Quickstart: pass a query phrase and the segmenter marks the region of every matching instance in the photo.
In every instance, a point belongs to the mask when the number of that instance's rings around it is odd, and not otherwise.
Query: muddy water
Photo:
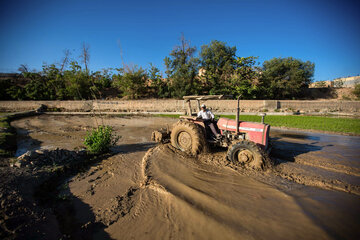
[[[289,131],[282,131],[278,130],[272,132],[273,147],[272,156],[274,159],[278,159],[280,163],[276,168],[281,176],[297,182],[308,185],[316,186],[328,189],[335,189],[360,195],[360,138],[352,136],[345,136]]]
[[[76,210],[76,220],[85,227],[94,222],[102,222],[106,227],[95,232],[95,237],[108,236],[117,239],[302,239],[359,239],[360,206],[359,187],[360,166],[359,137],[340,136],[291,131],[272,130],[271,134],[274,149],[272,157],[276,162],[274,169],[263,173],[244,171],[228,164],[224,158],[225,152],[221,150],[194,159],[186,157],[167,146],[157,146],[149,140],[151,131],[177,120],[161,118],[117,118],[95,119],[83,116],[38,116],[13,122],[19,133],[19,154],[26,149],[51,148],[56,147],[70,149],[82,146],[82,140],[85,135],[85,130],[103,122],[112,126],[122,138],[114,149],[115,155],[92,167],[86,172],[71,179],[69,183],[70,191],[77,200],[73,203]]]

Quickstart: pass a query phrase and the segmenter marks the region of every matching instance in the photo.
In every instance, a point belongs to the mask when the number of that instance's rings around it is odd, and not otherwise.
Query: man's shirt
[[[197,117],[201,117],[204,120],[209,120],[214,119],[214,115],[211,111],[206,109],[205,111],[201,110],[197,115]]]

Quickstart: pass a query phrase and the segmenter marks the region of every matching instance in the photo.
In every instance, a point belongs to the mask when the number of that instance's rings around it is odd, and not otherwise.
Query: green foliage
[[[356,83],[354,90],[353,89],[353,94],[358,98],[356,99],[360,99],[360,83],[358,83],[357,85]]]
[[[315,65],[309,61],[305,62],[300,60],[289,57],[287,58],[274,58],[270,60],[263,63],[262,72],[260,80],[261,85],[265,96],[270,99],[283,99],[295,97],[301,97],[304,89],[306,89],[311,82],[314,74],[314,69]]]
[[[200,56],[202,76],[201,77],[203,88],[202,90],[210,94],[230,94],[231,82],[235,69],[236,65],[235,55],[236,53],[236,47],[231,47],[227,46],[225,42],[214,40],[208,45],[203,45],[201,48]]]
[[[98,89],[110,88],[112,83],[111,74],[112,69],[110,68],[106,69],[101,70],[103,71],[97,71],[93,73],[92,74],[92,79],[95,85]]]
[[[29,83],[25,85],[25,94],[27,99],[34,100],[41,100],[54,99],[55,92],[53,90],[49,85],[49,82],[47,78],[43,76],[39,73],[24,73],[24,77],[27,78],[31,79]]]
[[[159,69],[151,64],[150,63],[150,67],[148,75],[150,88],[150,96],[158,98],[165,98],[170,97],[169,86],[168,81],[163,79]]]
[[[11,100],[22,100],[26,99],[25,90],[25,89],[21,87],[16,85],[13,85],[11,86],[4,91],[6,91],[6,95],[10,98],[4,99],[3,100],[13,99]]]
[[[78,62],[74,60],[68,65],[70,53],[67,49],[65,56],[59,66],[54,64],[44,65],[41,71],[29,71],[26,65],[21,65],[19,69],[24,77],[19,84],[8,81],[0,81],[0,100],[71,100],[94,99],[117,96],[118,95],[132,99],[137,99],[143,97],[168,98],[181,98],[185,95],[194,95],[221,94],[237,96],[241,95],[241,99],[295,99],[303,96],[314,74],[314,64],[309,61],[305,62],[291,57],[287,58],[275,58],[264,62],[261,68],[256,65],[257,57],[252,56],[246,57],[236,57],[236,46],[229,46],[224,42],[214,40],[200,48],[199,58],[195,56],[196,48],[190,45],[189,41],[182,36],[179,45],[174,48],[164,60],[166,68],[166,79],[162,76],[159,69],[151,64],[148,70],[137,66],[131,67],[126,66],[116,69],[117,73],[113,75],[113,69],[107,69],[100,71],[92,72],[87,68],[90,58],[88,45],[83,44],[82,49],[81,60],[85,67],[83,69]]]
[[[17,100],[76,100],[96,98],[102,96],[102,91],[107,88],[111,87],[112,79],[110,70],[106,69],[101,72],[94,72],[93,74],[89,75],[88,71],[83,70],[79,64],[75,61],[70,63],[70,69],[63,71],[54,64],[48,65],[44,64],[41,72],[32,71],[32,72],[27,71],[22,72],[23,78],[27,82],[24,86],[12,84],[9,80],[0,82],[0,88],[3,87],[0,91],[0,96],[2,100],[8,100],[12,99]]]
[[[75,61],[74,61],[69,64],[71,65],[70,70],[64,72],[63,79],[64,77],[65,85],[65,92],[67,96],[71,96],[74,100],[78,100],[87,99],[91,98],[91,94],[90,90],[91,84],[91,79],[86,70],[82,70],[81,66]]]
[[[136,66],[132,67],[126,67],[126,69],[116,69],[118,70],[118,74],[114,76],[115,80],[115,84],[119,89],[122,93],[122,96],[126,96],[130,98],[131,99],[136,99],[145,95],[146,89],[146,84],[148,77],[146,70],[140,67]]]
[[[255,68],[257,57],[251,56],[249,57],[238,57],[235,62],[236,66],[235,73],[231,81],[231,85],[233,90],[231,94],[238,97],[240,94],[242,99],[253,99],[258,97],[259,91],[258,82],[259,76],[259,72]]]
[[[84,144],[90,152],[94,154],[98,154],[108,152],[111,146],[115,145],[119,138],[114,136],[112,127],[108,126],[104,126],[102,125],[90,132],[88,132],[84,142]]]
[[[196,49],[195,47],[191,47],[189,42],[182,36],[180,45],[175,46],[174,50],[170,53],[170,57],[166,57],[164,60],[166,67],[166,72],[168,76],[170,84],[170,89],[171,97],[180,98],[186,95],[194,94],[198,94],[198,77],[197,79],[199,60],[194,55]]]

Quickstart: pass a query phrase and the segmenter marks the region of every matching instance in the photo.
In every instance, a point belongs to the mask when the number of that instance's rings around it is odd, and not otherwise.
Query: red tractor
[[[192,115],[190,100],[197,100],[199,111],[200,109],[200,100],[217,99],[221,99],[224,95],[214,95],[212,96],[185,96],[184,100],[188,103],[187,116],[180,116],[180,121],[174,124],[171,131],[163,129],[152,133],[152,140],[159,142],[166,142],[170,139],[172,146],[184,152],[194,155],[198,154],[208,146],[219,146],[228,148],[227,159],[235,164],[255,169],[264,169],[267,163],[266,152],[270,150],[269,145],[269,137],[270,125],[264,123],[264,118],[265,114],[262,114],[262,123],[239,121],[240,103],[240,96],[238,100],[236,120],[232,120],[227,118],[220,118],[216,123],[220,136],[219,138],[209,138],[209,132],[203,120]]]

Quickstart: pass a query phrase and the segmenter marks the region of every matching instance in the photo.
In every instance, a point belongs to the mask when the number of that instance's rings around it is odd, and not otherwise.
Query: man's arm
[[[209,111],[211,118],[211,120],[214,120],[215,118],[214,114],[210,111]]]
[[[201,111],[199,111],[197,115],[198,118],[202,117],[201,116]]]

